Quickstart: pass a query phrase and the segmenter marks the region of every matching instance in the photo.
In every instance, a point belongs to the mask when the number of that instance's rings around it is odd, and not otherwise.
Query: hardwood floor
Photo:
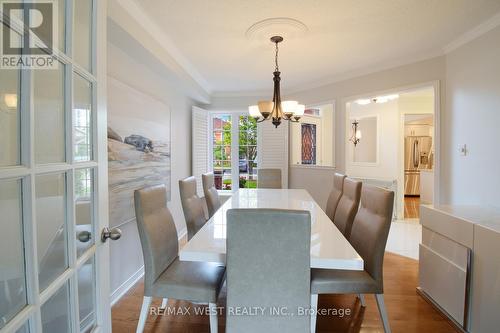
[[[407,333],[416,332],[457,332],[446,319],[439,314],[435,309],[415,292],[418,282],[418,261],[386,252],[384,268],[385,301],[391,327],[393,332],[403,332]],[[367,307],[363,309],[354,295],[319,295],[319,308],[351,309],[352,314],[343,318],[335,317],[318,317],[317,326],[317,332],[383,332],[382,326],[375,301],[373,295],[365,295]],[[173,300],[169,300],[168,305],[171,310],[182,309],[186,307],[191,307],[191,315],[182,314],[159,316],[150,315],[146,324],[145,332],[169,332],[173,333],[200,332],[209,332],[209,320],[207,316],[193,314],[195,308],[201,309],[204,305],[193,305],[188,302]],[[112,318],[113,332],[135,332],[141,306],[143,293],[143,283],[139,282],[112,308]],[[225,315],[219,315],[219,332],[224,332]],[[219,306],[225,306],[225,287],[219,300]],[[160,306],[162,300],[158,299],[153,302],[152,306]]]
[[[410,196],[405,196],[404,201],[404,218],[407,219],[419,219],[419,215],[420,197]]]

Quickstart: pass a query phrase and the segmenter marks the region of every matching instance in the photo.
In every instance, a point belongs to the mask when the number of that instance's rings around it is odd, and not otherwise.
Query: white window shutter
[[[209,165],[209,114],[206,110],[193,106],[192,111],[192,175],[196,177],[198,195],[203,197],[202,177],[200,176],[210,170]]]
[[[258,136],[257,140],[258,144],[258,168],[277,168],[281,169],[282,175],[282,188],[288,188],[288,166],[289,162],[288,153],[289,143],[288,145],[289,131],[289,125],[288,121],[283,121],[277,129],[269,120],[258,124]]]

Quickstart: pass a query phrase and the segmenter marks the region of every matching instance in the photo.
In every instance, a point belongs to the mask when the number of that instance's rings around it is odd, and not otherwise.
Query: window
[[[257,122],[251,117],[243,115],[239,117],[239,188],[256,188],[257,182]]]
[[[257,176],[257,124],[255,120],[247,115],[235,113],[227,114],[221,114],[215,113],[211,115],[211,140],[211,159],[210,164],[214,174],[215,187],[219,190],[228,191],[238,188],[256,188]],[[238,152],[238,155],[233,156],[232,152]]]
[[[306,108],[304,115],[300,120],[300,124],[291,124],[290,128],[291,146],[291,161],[292,165],[310,166],[333,167],[334,163],[334,104],[326,104]]]
[[[212,156],[213,164],[214,180],[216,188],[220,190],[232,190],[232,170],[231,161],[232,135],[231,131],[232,127],[231,125],[232,117],[229,115],[215,115],[212,119],[212,124],[213,128],[212,133],[213,143]]]

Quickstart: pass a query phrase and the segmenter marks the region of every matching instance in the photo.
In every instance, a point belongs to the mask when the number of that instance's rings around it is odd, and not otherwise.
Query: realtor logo
[[[1,6],[1,13],[0,17],[1,25],[1,42],[0,67],[5,69],[10,68],[14,69],[25,68],[42,68],[51,69],[56,68],[58,62],[53,55],[53,51],[54,45],[57,45],[57,3],[49,0],[43,1],[0,0]]]

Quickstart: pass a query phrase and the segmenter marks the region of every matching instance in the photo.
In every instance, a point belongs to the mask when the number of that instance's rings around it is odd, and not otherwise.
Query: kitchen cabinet
[[[405,125],[405,136],[432,136],[433,132],[432,126],[428,125]]]

